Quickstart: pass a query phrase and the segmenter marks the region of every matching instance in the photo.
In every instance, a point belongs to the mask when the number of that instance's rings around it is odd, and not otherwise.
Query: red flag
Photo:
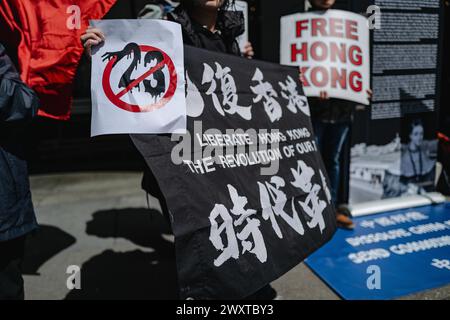
[[[61,120],[69,119],[72,100],[73,81],[80,58],[83,52],[83,48],[80,41],[80,37],[87,27],[89,19],[101,19],[117,0],[55,0],[47,1],[25,0],[1,0],[0,5],[0,42],[17,51],[20,74],[23,81],[36,91],[41,101],[39,115]]]

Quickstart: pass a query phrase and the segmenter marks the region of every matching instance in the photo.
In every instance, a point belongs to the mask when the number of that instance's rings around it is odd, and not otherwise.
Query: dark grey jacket
[[[37,114],[38,100],[34,92],[22,82],[16,69],[7,55],[4,48],[0,43],[0,242],[14,239],[24,235],[37,228],[37,224],[31,198],[27,166],[23,149],[23,131],[28,120]]]

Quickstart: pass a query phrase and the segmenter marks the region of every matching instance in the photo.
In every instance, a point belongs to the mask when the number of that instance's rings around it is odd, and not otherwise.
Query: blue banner
[[[422,291],[443,286],[450,283],[450,203],[388,212],[380,214],[362,217],[354,219],[356,226],[354,231],[339,230],[332,240],[308,258],[306,264],[319,276],[338,294],[345,299],[392,299]]]

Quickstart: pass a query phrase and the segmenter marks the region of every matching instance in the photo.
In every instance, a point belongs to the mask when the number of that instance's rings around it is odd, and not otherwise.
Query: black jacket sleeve
[[[18,73],[10,58],[8,56],[4,47],[0,43],[0,124],[3,122],[9,122],[30,119],[36,115],[39,102],[37,97],[34,91],[28,87],[22,82]]]

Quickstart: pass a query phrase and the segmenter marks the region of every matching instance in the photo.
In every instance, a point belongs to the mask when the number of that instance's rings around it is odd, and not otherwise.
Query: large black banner
[[[325,171],[314,140],[307,102],[298,79],[298,69],[185,47],[188,117],[187,134],[173,136],[133,135],[132,139],[155,176],[168,204],[174,232],[181,299],[238,299],[246,297],[291,269],[331,238],[335,230],[335,218]]]

